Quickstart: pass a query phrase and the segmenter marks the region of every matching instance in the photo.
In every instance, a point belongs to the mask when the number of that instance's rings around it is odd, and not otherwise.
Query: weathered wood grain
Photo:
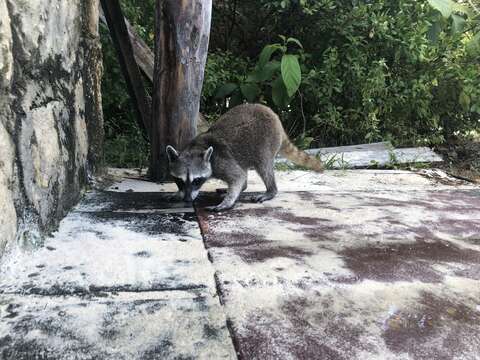
[[[151,137],[151,164],[150,173],[153,179],[160,180],[167,180],[167,160],[165,149],[168,144],[181,149],[196,135],[197,120],[209,40],[212,0],[198,0],[194,1],[180,0],[157,0],[156,17],[155,61]]]
[[[150,129],[151,105],[143,83],[142,77],[133,53],[132,45],[123,14],[118,0],[101,0],[101,3],[114,45],[117,51],[119,60],[135,110],[137,114],[137,120],[141,129],[145,129],[149,135]]]

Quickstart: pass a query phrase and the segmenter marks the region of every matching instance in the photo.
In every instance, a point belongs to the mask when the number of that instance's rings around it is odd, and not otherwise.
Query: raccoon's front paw
[[[275,194],[265,193],[264,194],[253,196],[249,199],[253,202],[256,203],[262,203],[268,200],[270,200],[274,198],[275,196]]]
[[[216,212],[220,212],[232,209],[233,208],[233,204],[232,206],[222,205],[224,204],[220,204],[216,206],[209,206],[205,208],[207,211]]]

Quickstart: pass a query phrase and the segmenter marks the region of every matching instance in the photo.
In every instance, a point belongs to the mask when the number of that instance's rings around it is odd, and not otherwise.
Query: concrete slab
[[[386,150],[393,149],[393,145],[388,140],[384,142],[379,142],[367,144],[361,144],[345,146],[330,147],[313,149],[308,149],[305,151],[311,154],[316,154],[320,152],[323,154],[332,153],[337,153],[354,152],[363,151]]]
[[[384,167],[388,165],[422,163],[438,163],[443,162],[443,158],[428,147],[400,148],[396,149],[388,142],[381,142],[379,143],[365,144],[327,148],[309,149],[305,151],[312,155],[318,156],[325,162],[330,163],[330,168],[335,169],[350,169],[371,167],[373,166],[380,167]],[[286,163],[293,166],[293,164],[284,158],[280,157],[277,160],[278,163]]]
[[[69,296],[64,297],[4,295],[0,295],[0,358],[5,360],[56,359],[100,359],[104,360],[137,359],[234,359],[235,355],[226,327],[224,315],[217,298],[213,298],[208,292],[197,291],[176,291],[108,294],[103,297],[91,296],[87,297]]]
[[[200,233],[194,219],[181,214],[154,214],[84,213],[72,212],[61,222],[59,230],[51,238],[47,239],[44,247],[30,252],[18,249],[3,261],[1,269],[0,293],[55,294],[85,293],[100,291],[134,291],[174,289],[207,288],[213,289],[213,270],[209,264]]]
[[[2,260],[0,267],[0,359],[12,360],[49,359],[61,360],[80,359],[232,359],[236,357],[214,281],[214,270],[208,258],[193,210],[181,204],[167,204],[165,194],[139,193],[114,193],[93,191],[60,224],[59,229],[38,249],[15,249]]]
[[[296,172],[297,180],[293,186],[304,191],[281,191],[277,198],[263,204],[250,204],[245,193],[240,204],[232,211],[219,214],[206,213],[201,207],[218,202],[218,196],[205,194],[198,212],[207,247],[216,271],[216,278],[241,358],[248,359],[477,359],[480,350],[480,188],[451,180],[450,184],[407,172],[372,173],[366,172],[347,172],[335,186],[329,172],[321,177],[320,184],[312,182],[309,173],[302,177]],[[279,184],[293,174],[279,173]]]
[[[313,190],[324,191],[358,190],[373,191],[382,189],[387,190],[394,188],[399,188],[407,190],[430,189],[457,188],[475,188],[473,185],[447,175],[443,170],[434,169],[419,170],[415,172],[403,170],[368,170],[359,169],[355,170],[328,170],[323,173],[296,170],[282,171],[276,171],[276,178],[279,191]],[[163,183],[157,184],[133,178],[121,179],[107,190],[111,192],[117,191],[122,192],[129,190],[134,193],[144,191],[176,192],[177,188],[174,183]],[[265,186],[255,171],[248,171],[248,192],[265,191]],[[202,188],[202,192],[214,192],[219,188],[225,188],[226,184],[219,180],[211,179]]]
[[[117,188],[117,191],[91,191],[86,193],[81,203],[76,206],[74,211],[79,212],[128,212],[141,210],[143,212],[163,212],[168,209],[172,209],[172,213],[189,213],[193,209],[190,203],[178,202],[173,202],[168,198],[173,194],[164,192],[152,191],[147,186],[155,186],[155,183],[131,179],[127,179],[113,185],[110,188]],[[128,181],[134,183],[136,189],[141,191],[134,191],[130,189],[124,189],[120,192],[118,188]]]
[[[248,202],[249,194],[265,190],[263,184],[255,173],[250,173],[248,191],[234,210],[219,214],[206,213],[201,207],[221,201],[214,190],[225,186],[219,181],[209,181],[201,195],[198,210],[202,234],[190,207],[183,203],[169,203],[166,192],[177,190],[173,184],[152,184],[132,177],[114,184],[105,192],[89,192],[81,204],[62,221],[59,230],[46,240],[44,248],[28,251],[17,249],[3,259],[0,268],[0,359],[174,359],[187,358],[216,359],[238,357],[242,359],[477,359],[480,347],[480,188],[435,171],[416,174],[405,171],[341,171],[319,174],[301,171],[277,172],[277,181],[280,192],[277,198],[261,205]]]

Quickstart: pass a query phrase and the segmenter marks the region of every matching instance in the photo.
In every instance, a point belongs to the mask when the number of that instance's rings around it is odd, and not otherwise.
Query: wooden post
[[[155,58],[151,140],[151,161],[150,174],[154,180],[168,180],[168,162],[165,151],[166,145],[171,145],[178,149],[182,149],[196,134],[197,120],[209,39],[212,5],[212,0],[157,0],[156,5],[155,49]]]
[[[130,38],[120,6],[119,0],[101,0],[102,6],[108,26],[110,30],[111,37],[117,52],[122,71],[124,75],[127,85],[137,116],[137,121],[140,128],[145,130],[149,136],[151,113],[151,105],[147,94],[144,87],[142,77],[134,56],[131,43]]]
[[[104,124],[102,108],[101,83],[103,70],[102,61],[102,51],[98,29],[99,11],[99,0],[83,0],[84,12],[83,23],[85,59],[89,59],[84,64],[83,86],[85,97],[85,117],[88,135],[89,148],[88,151],[88,161],[89,169],[93,174],[97,174],[103,171],[104,163]]]

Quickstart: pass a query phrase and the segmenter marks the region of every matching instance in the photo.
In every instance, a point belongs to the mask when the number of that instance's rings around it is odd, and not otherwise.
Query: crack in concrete
[[[146,293],[150,292],[155,293],[177,291],[187,291],[203,290],[207,288],[205,285],[193,285],[191,286],[165,287],[154,287],[142,289],[130,289],[127,287],[103,287],[91,286],[89,290],[85,289],[76,289],[61,291],[51,291],[43,289],[34,288],[33,291],[29,290],[24,292],[18,291],[0,291],[0,295],[36,296],[53,297],[76,296],[80,297],[89,296],[103,297],[109,294],[128,293]]]
[[[239,340],[236,335],[233,327],[233,323],[225,310],[225,302],[223,294],[218,276],[218,272],[216,270],[214,273],[214,279],[216,294],[218,296],[219,302],[222,308],[225,315],[226,321],[226,326],[228,330],[232,344],[234,348],[237,359],[242,360],[240,348]],[[210,252],[207,248],[205,231],[204,227],[208,225],[201,221],[201,217],[197,215],[200,210],[201,209],[194,205],[196,221],[197,221],[200,231],[202,237],[202,241],[209,261],[213,268],[215,269],[213,260]]]

